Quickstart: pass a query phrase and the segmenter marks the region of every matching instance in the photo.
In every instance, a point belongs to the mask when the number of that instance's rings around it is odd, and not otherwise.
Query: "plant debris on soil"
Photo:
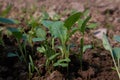
[[[110,52],[104,49],[101,39],[101,33],[97,36],[95,35],[103,31],[107,34],[109,40],[112,47],[120,47],[120,43],[116,42],[113,38],[116,34],[120,36],[120,0],[18,0],[0,0],[0,16],[7,18],[13,19],[19,21],[18,24],[4,24],[0,23],[0,28],[6,28],[2,30],[3,34],[1,35],[4,45],[0,44],[0,80],[53,80],[119,80],[118,74],[117,74],[116,70],[112,69],[114,65]],[[31,48],[31,44],[29,44],[25,46],[26,50],[26,52],[32,55],[34,66],[37,67],[38,71],[40,71],[40,76],[37,71],[37,70],[33,71],[30,75],[28,71],[29,67],[24,63],[16,56],[12,55],[14,57],[8,57],[9,52],[10,53],[20,53],[19,44],[15,38],[15,37],[7,35],[9,34],[6,29],[10,27],[15,28],[21,28],[25,31],[22,32],[28,33],[31,28],[28,24],[32,24],[32,20],[34,24],[34,20],[34,19],[41,18],[41,16],[43,17],[47,19],[49,17],[44,17],[43,13],[50,16],[49,20],[55,20],[53,21],[59,20],[63,21],[70,16],[70,13],[77,11],[84,12],[82,11],[89,10],[89,14],[91,17],[89,23],[96,23],[97,25],[98,26],[93,29],[88,28],[85,30],[84,41],[84,45],[92,45],[93,47],[86,50],[83,55],[82,62],[82,70],[79,61],[74,54],[78,54],[80,52],[78,52],[80,45],[79,46],[82,35],[78,32],[71,36],[70,41],[70,42],[75,44],[77,45],[71,48],[71,52],[72,52],[69,57],[71,61],[68,66],[68,68],[64,68],[60,66],[55,68],[49,67],[50,71],[46,69],[47,68],[43,65],[46,63],[46,56],[45,58],[44,54],[40,54],[37,50],[37,46],[38,47],[44,43],[35,42]],[[55,40],[55,45],[59,45],[60,41],[56,39]],[[44,29],[49,32],[47,34],[46,34],[48,38],[52,36],[47,29]],[[35,25],[38,26],[40,21],[36,20],[35,20],[36,21]],[[25,40],[20,40],[21,45],[24,41]],[[10,8],[10,12],[9,10],[5,11],[7,9],[5,8]],[[29,61],[30,58],[28,56],[27,59]],[[56,52],[59,51],[60,50],[56,50]],[[47,44],[50,45],[51,47],[51,44]],[[31,77],[29,76],[32,75]]]

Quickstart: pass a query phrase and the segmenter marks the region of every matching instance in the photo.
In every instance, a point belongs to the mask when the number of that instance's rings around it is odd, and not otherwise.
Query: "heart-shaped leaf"
[[[53,37],[54,35],[55,39],[56,37],[60,39],[63,44],[66,40],[67,38],[67,29],[68,28],[64,27],[64,23],[61,21],[57,21],[53,23],[51,27],[50,31]]]

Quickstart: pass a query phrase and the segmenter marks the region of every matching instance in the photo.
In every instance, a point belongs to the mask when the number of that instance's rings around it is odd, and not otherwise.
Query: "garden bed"
[[[120,35],[120,11],[119,0],[95,0],[97,1],[91,0],[86,1],[82,0],[58,0],[60,1],[52,0],[54,1],[46,0],[35,1],[29,0],[24,1],[26,2],[20,1],[13,1],[15,2],[4,0],[5,1],[0,0],[0,4],[1,10],[0,16],[5,19],[12,19],[17,20],[9,23],[9,21],[4,23],[4,21],[0,23],[1,31],[2,31],[0,43],[0,80],[119,80],[118,75],[114,67],[114,63],[110,51],[105,49],[103,42],[100,38],[95,36],[95,32],[99,29],[107,29],[106,34],[110,43],[111,47],[120,47],[120,44],[112,38],[116,35]],[[85,28],[79,29],[79,25],[84,26],[88,26]],[[83,52],[83,46],[88,46]],[[80,23],[79,18],[83,20],[82,24]],[[59,27],[52,30],[52,28],[57,26]],[[67,28],[62,27],[61,29],[61,25],[63,25]],[[70,16],[74,16],[71,18],[70,20]],[[68,35],[72,33],[74,35]],[[68,39],[65,39],[67,35]],[[84,42],[82,44],[82,38]],[[82,53],[82,55],[78,55]],[[88,25],[93,24],[90,26]],[[76,29],[76,31],[73,30]],[[62,39],[61,37],[62,34]]]

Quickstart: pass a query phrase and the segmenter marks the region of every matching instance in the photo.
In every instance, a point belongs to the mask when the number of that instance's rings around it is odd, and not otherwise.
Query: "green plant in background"
[[[22,38],[22,33],[18,29],[15,28],[7,28],[7,30],[11,31],[15,37],[15,36],[18,43],[18,44],[20,51],[21,52],[23,60],[24,59],[24,62],[26,62],[25,56],[22,49],[22,46],[21,46],[20,39]],[[0,17],[0,22],[1,24],[18,24],[18,21],[11,19]],[[19,56],[17,54],[14,54],[14,53],[8,53],[8,57]],[[2,38],[1,38],[1,41],[2,41]],[[1,32],[2,35],[2,32]],[[4,43],[4,42],[1,42]],[[2,37],[2,36],[1,36]]]
[[[17,24],[17,22],[15,20],[2,17],[0,17],[0,23],[7,24]]]
[[[23,44],[22,45],[20,41],[22,40],[23,36],[22,32],[15,28],[8,28],[8,30],[12,32],[12,35],[16,38],[18,45],[21,55],[21,58],[23,58],[23,60],[27,65],[27,56],[26,49],[24,49],[26,51],[23,51],[23,47],[25,48],[26,44],[26,42],[25,40]],[[25,52],[25,53],[24,54],[24,52]]]
[[[6,9],[1,12],[0,15],[0,16],[5,17],[6,17],[11,10],[12,8],[12,4],[8,4],[10,5],[7,5]]]
[[[28,40],[27,35],[23,33],[24,31],[20,29],[9,27],[6,29],[12,33],[12,34],[16,39],[18,45],[19,51],[20,49],[20,54],[17,52],[9,52],[7,56],[8,57],[18,57],[20,61],[26,62],[24,63],[28,66],[29,76],[29,80],[31,78],[32,74],[36,69],[37,72],[39,76],[40,74],[40,73],[36,66],[34,64],[31,56],[29,54],[29,64],[27,59],[28,55],[26,49],[26,45]],[[0,20],[1,23],[8,24],[16,24],[19,22],[16,22],[16,20],[9,19],[1,17]],[[3,39],[1,38],[0,38],[1,40]],[[23,42],[20,41],[23,40]]]
[[[29,32],[26,34],[28,39],[28,41],[31,47],[33,47],[33,43],[32,39],[33,39],[35,35],[36,29],[39,25],[38,21],[39,19],[40,18],[36,19],[33,17],[31,17],[30,21],[27,21],[27,23],[29,27],[27,28],[30,28]]]
[[[120,80],[120,62],[119,64],[120,56],[120,48],[118,47],[112,48],[110,44],[106,35],[104,33],[103,37],[102,42],[103,40],[103,45],[106,50],[110,51],[112,58],[115,68],[114,68],[117,72],[119,78]],[[119,42],[120,42],[120,36],[118,37],[119,36],[115,36],[114,39]]]

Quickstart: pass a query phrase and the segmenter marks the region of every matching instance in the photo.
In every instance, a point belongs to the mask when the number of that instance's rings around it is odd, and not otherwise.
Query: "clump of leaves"
[[[43,20],[42,22],[43,26],[44,26],[48,29],[51,34],[51,37],[53,37],[53,39],[59,39],[60,43],[61,44],[56,46],[52,49],[56,49],[56,48],[60,50],[60,55],[58,55],[62,57],[56,61],[58,62],[56,62],[52,65],[54,66],[58,66],[67,67],[69,62],[70,62],[69,56],[70,54],[70,45],[72,44],[67,44],[67,43],[72,35],[77,31],[80,31],[82,34],[83,35],[81,41],[81,45],[80,43],[81,47],[80,52],[78,59],[79,58],[82,64],[82,57],[83,53],[85,50],[85,48],[89,48],[87,47],[91,48],[91,46],[84,47],[84,36],[85,30],[87,26],[87,24],[90,18],[90,16],[89,16],[84,20],[81,19],[81,17],[82,17],[84,13],[78,12],[77,12],[73,14],[67,18],[64,22],[62,21],[57,21]],[[73,25],[77,23],[78,22],[79,27],[73,27]],[[52,44],[54,45],[54,40]],[[94,26],[96,25],[92,25],[90,26]]]

